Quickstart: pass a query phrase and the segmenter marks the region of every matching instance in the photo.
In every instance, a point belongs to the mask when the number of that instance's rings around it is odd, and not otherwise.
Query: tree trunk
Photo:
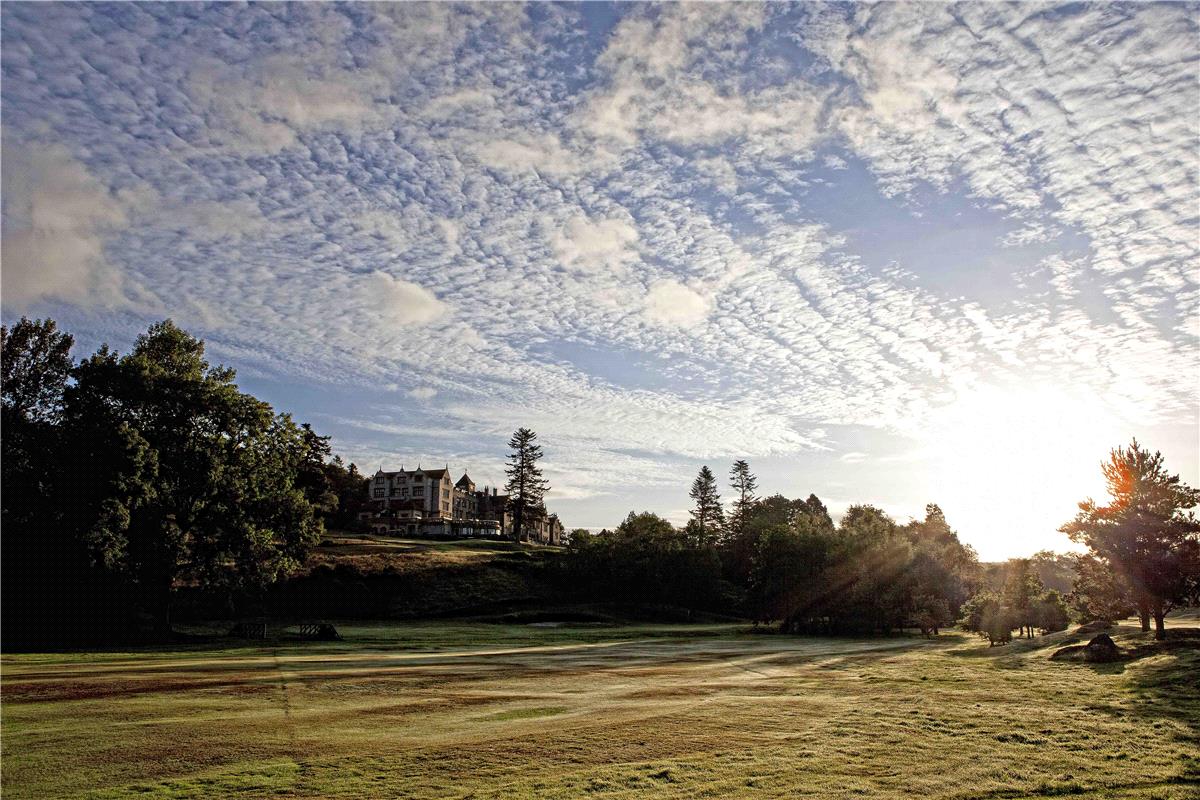
[[[520,543],[522,539],[523,527],[523,503],[518,501],[515,511],[514,518],[514,529],[513,533],[515,542]]]
[[[172,627],[171,617],[172,601],[171,581],[167,581],[159,590],[158,604],[159,610],[155,633],[157,638],[163,641],[170,639]]]
[[[1165,639],[1165,613],[1161,605],[1154,609],[1153,616],[1155,624],[1155,639],[1160,641]]]
[[[1141,629],[1143,633],[1150,631],[1150,612],[1147,606],[1140,606],[1138,611],[1141,625]]]

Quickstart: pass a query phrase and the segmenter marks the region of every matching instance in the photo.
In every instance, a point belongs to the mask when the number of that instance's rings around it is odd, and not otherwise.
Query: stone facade
[[[508,506],[508,496],[499,494],[495,487],[477,487],[466,473],[453,483],[448,468],[426,470],[418,466],[416,470],[379,471],[368,480],[369,509],[359,516],[375,533],[397,535],[440,536],[459,538],[511,538],[513,521]],[[557,545],[562,543],[563,526],[555,514],[542,514],[524,523],[524,538],[530,541]]]

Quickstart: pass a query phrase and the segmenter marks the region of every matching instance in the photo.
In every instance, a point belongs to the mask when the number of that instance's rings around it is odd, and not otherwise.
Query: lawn
[[[1180,650],[1122,664],[1092,666],[1049,662],[1054,647],[1084,638],[1070,632],[995,648],[953,633],[929,642],[919,638],[823,639],[756,634],[735,626],[517,626],[425,623],[340,626],[346,642],[84,654],[5,655],[2,664],[4,798],[141,797],[503,798],[864,797],[986,798],[1045,796],[1200,798],[1200,650]],[[1125,645],[1143,638],[1129,626],[1116,636]]]

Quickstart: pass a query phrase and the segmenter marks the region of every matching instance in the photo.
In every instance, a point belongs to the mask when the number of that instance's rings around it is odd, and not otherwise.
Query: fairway
[[[1197,650],[1183,649],[1124,664],[1088,666],[1047,661],[1055,647],[1087,637],[1067,632],[996,648],[958,634],[922,638],[818,639],[756,634],[734,626],[556,627],[421,623],[404,625],[339,625],[346,642],[125,653],[5,656],[3,662],[3,789],[5,798],[128,797],[301,797],[494,798],[525,797],[1011,797],[1044,796],[1191,798],[1200,796],[1200,710]],[[1125,626],[1116,637],[1125,645],[1143,637]]]

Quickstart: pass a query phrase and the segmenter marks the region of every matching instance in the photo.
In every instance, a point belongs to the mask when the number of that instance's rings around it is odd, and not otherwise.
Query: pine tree
[[[751,507],[757,499],[755,495],[756,483],[756,477],[750,472],[748,464],[745,460],[738,460],[733,465],[730,472],[731,486],[735,493],[729,523],[729,536],[737,540],[745,534],[745,528]]]
[[[514,516],[513,535],[516,542],[522,541],[524,522],[533,515],[543,512],[543,496],[550,486],[542,477],[542,472],[536,463],[544,456],[541,447],[535,443],[538,435],[528,428],[519,428],[513,435],[508,444],[511,450],[505,470],[508,480],[505,488],[509,496],[509,506]]]
[[[1169,475],[1161,453],[1142,448],[1134,438],[1129,447],[1113,450],[1102,469],[1110,496],[1110,504],[1101,506],[1090,498],[1079,504],[1080,510],[1075,519],[1059,528],[1073,540],[1087,545],[1097,557],[1106,562],[1129,589],[1140,616],[1143,630],[1148,632],[1151,616],[1155,622],[1157,639],[1165,638],[1164,616],[1173,608],[1195,602],[1200,594],[1200,522],[1190,510],[1200,503],[1200,491],[1183,484],[1178,475]]]
[[[695,537],[698,545],[702,546],[706,545],[721,532],[724,522],[723,513],[714,475],[707,466],[703,466],[693,484],[689,495],[695,502],[689,526]]]

